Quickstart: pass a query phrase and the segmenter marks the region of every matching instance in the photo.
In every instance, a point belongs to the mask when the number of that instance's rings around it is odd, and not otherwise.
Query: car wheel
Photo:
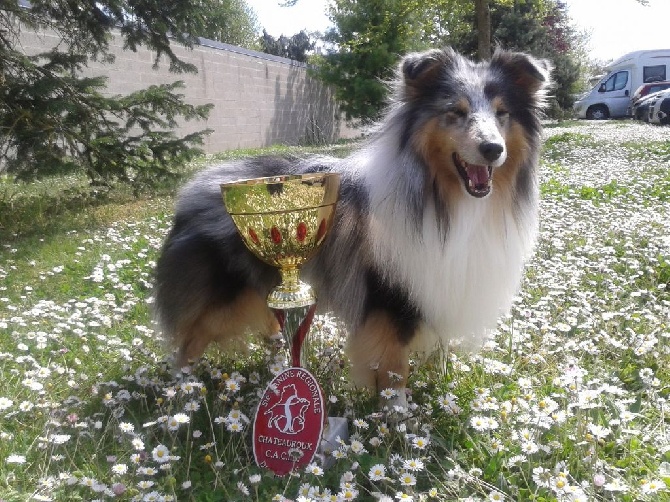
[[[603,105],[596,105],[589,108],[586,113],[586,118],[590,120],[603,120],[609,118],[609,112],[607,107]]]

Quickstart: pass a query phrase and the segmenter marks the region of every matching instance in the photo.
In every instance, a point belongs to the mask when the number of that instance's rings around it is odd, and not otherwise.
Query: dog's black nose
[[[491,142],[482,142],[479,146],[480,152],[485,159],[490,162],[497,160],[503,152],[504,148],[502,144]]]

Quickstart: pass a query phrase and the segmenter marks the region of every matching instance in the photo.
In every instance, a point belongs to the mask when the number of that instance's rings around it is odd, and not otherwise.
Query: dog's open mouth
[[[467,192],[472,196],[480,198],[488,195],[491,189],[492,166],[470,164],[466,162],[454,151],[453,160],[455,165],[464,182]]]

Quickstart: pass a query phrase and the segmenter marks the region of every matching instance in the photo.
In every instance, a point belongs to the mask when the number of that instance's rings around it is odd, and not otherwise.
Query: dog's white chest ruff
[[[482,343],[488,329],[495,328],[498,317],[509,309],[520,282],[525,259],[532,249],[536,222],[530,210],[527,215],[515,215],[508,200],[503,203],[497,195],[493,194],[486,199],[462,198],[450,212],[446,237],[438,231],[434,207],[429,205],[426,209],[421,228],[409,228],[411,218],[406,214],[400,214],[396,205],[393,212],[383,207],[386,202],[380,202],[379,213],[373,209],[371,228],[375,259],[397,273],[412,300],[420,310],[427,327],[437,335],[442,343],[461,338],[466,345],[476,346]],[[417,340],[419,348],[434,341]],[[404,229],[404,234],[400,239],[396,234],[400,229]],[[391,219],[382,215],[394,215]]]

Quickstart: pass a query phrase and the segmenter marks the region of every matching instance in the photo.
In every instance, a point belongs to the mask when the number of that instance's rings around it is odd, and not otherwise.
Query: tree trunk
[[[491,21],[489,4],[489,0],[475,0],[475,5],[476,23],[478,43],[478,55],[480,60],[487,60],[491,58]]]

